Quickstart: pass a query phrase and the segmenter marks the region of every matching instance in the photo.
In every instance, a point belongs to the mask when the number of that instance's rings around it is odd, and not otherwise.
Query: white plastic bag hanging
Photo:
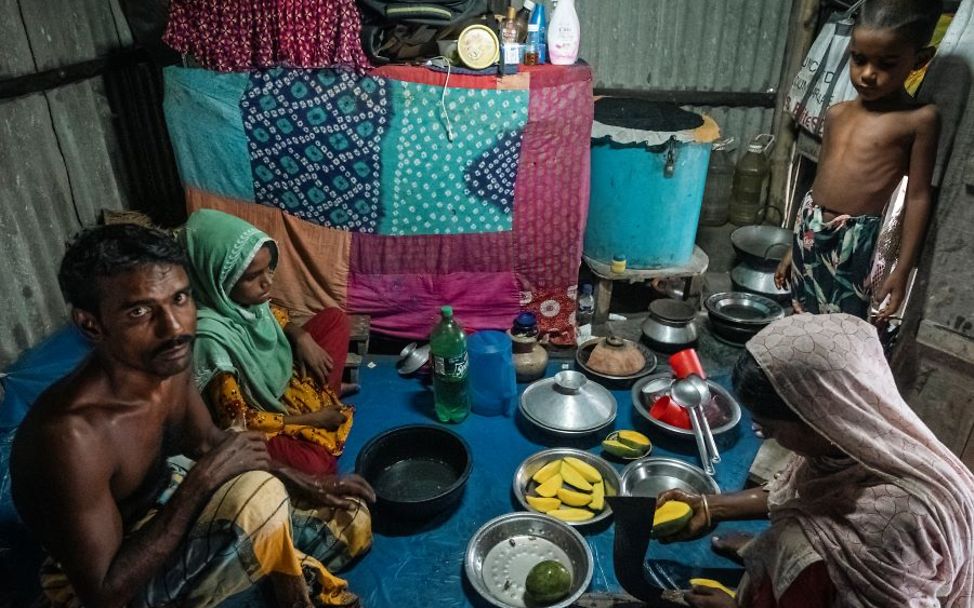
[[[863,2],[859,0],[846,11],[834,14],[830,17],[811,46],[805,59],[793,82],[784,106],[800,127],[818,137],[822,136],[825,116],[830,106],[854,98],[857,94],[849,78],[849,44],[854,23],[853,14]]]

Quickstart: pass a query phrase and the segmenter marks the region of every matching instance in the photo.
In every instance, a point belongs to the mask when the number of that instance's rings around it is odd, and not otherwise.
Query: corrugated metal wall
[[[0,101],[0,286],[0,369],[21,351],[49,334],[66,319],[66,310],[56,280],[56,272],[66,239],[83,225],[94,224],[102,208],[121,209],[128,207],[117,138],[103,82],[100,77],[38,93]],[[74,0],[70,2],[41,2],[30,0],[1,0],[0,5],[0,80],[21,76],[93,59],[131,43],[129,32],[114,0]]]
[[[785,53],[792,0],[576,0],[583,31],[581,56],[594,67],[596,88],[647,90],[759,93],[773,92],[778,85]],[[773,109],[740,107],[693,107],[711,115],[721,127],[724,134],[746,140],[771,128]]]

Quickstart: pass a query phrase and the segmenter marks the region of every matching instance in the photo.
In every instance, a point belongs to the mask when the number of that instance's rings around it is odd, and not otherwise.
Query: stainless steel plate
[[[654,497],[663,492],[672,489],[679,489],[690,493],[719,494],[721,490],[714,480],[698,467],[676,459],[659,457],[651,457],[638,460],[626,466],[621,475],[622,495]]]
[[[579,533],[562,522],[538,514],[528,513],[513,513],[500,516],[484,524],[469,541],[464,560],[465,573],[471,585],[481,597],[492,605],[501,608],[525,608],[524,587],[528,572],[538,563],[550,559],[559,560],[572,574],[572,586],[568,596],[548,608],[565,608],[573,603],[587,590],[592,578],[594,562],[590,547]]]
[[[672,374],[662,373],[649,376],[637,382],[631,389],[632,404],[637,413],[657,428],[675,436],[693,439],[692,429],[684,429],[659,420],[650,415],[649,411],[656,399],[668,392],[673,381]],[[731,393],[715,382],[707,380],[712,399],[702,408],[711,427],[711,433],[715,436],[733,429],[740,421],[741,415],[740,405]]]
[[[558,373],[552,378],[547,378],[536,382],[527,387],[521,397],[519,408],[526,419],[545,431],[558,435],[574,436],[592,433],[610,424],[615,419],[617,412],[617,403],[612,393],[600,385],[587,379],[581,372],[566,370]]]
[[[603,477],[606,496],[614,496],[619,494],[621,485],[620,478],[614,467],[604,459],[586,451],[570,448],[554,448],[535,453],[522,462],[515,473],[512,486],[512,491],[524,510],[535,512],[527,502],[526,497],[529,491],[537,485],[531,478],[538,470],[548,462],[570,456],[578,458],[596,468]],[[584,526],[599,522],[611,516],[611,510],[607,504],[605,509],[591,519],[580,522],[563,522],[573,526]],[[540,514],[545,517],[550,516]]]

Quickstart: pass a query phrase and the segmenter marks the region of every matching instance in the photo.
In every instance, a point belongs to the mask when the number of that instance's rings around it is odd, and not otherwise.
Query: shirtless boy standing
[[[933,104],[918,104],[903,88],[908,75],[931,60],[934,49],[928,45],[941,11],[941,2],[932,0],[866,0],[853,31],[850,46],[850,77],[859,97],[830,107],[826,117],[819,166],[812,190],[805,197],[796,226],[794,246],[778,266],[775,279],[779,289],[790,283],[794,308],[799,312],[823,313],[846,312],[867,319],[871,301],[885,304],[877,318],[882,321],[894,315],[901,306],[926,228],[931,205],[931,181],[940,130],[939,112]],[[877,293],[871,294],[866,285],[885,208],[904,175],[908,178],[899,261]]]

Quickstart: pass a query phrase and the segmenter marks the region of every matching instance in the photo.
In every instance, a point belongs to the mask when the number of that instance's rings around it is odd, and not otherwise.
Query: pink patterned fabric
[[[372,329],[385,334],[399,337],[414,338],[428,336],[438,319],[440,307],[446,303],[452,306],[456,317],[467,331],[486,329],[508,329],[519,312],[516,281],[513,272],[454,272],[444,275],[420,274],[363,274],[352,271],[349,275],[348,299],[352,310],[357,313],[370,315]]]
[[[440,275],[456,272],[510,272],[513,267],[513,233],[507,232],[478,233],[459,235],[424,235],[392,236],[363,233],[355,233],[350,254],[350,271],[364,274],[405,274],[414,273]]]
[[[354,0],[172,0],[164,41],[179,52],[191,55],[201,66],[218,71],[239,71],[283,65],[308,68],[341,65],[364,69],[371,67],[360,43],[361,18]]]
[[[974,476],[932,433],[903,400],[896,387],[874,327],[851,315],[797,315],[774,323],[746,344],[781,396],[802,419],[850,457],[844,460],[795,457],[770,487],[769,503],[772,523],[798,523],[816,552],[826,561],[841,606],[866,607],[915,606],[971,607],[974,585]]]

